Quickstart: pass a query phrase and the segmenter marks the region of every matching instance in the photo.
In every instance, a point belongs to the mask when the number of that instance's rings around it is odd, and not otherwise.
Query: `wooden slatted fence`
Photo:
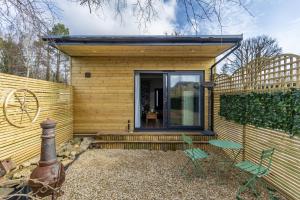
[[[244,144],[244,159],[258,162],[262,150],[272,147],[276,148],[273,159],[273,164],[271,169],[271,173],[266,179],[282,192],[290,199],[300,200],[300,136],[291,137],[286,133],[280,131],[262,128],[258,128],[250,125],[242,125],[226,120],[219,115],[220,107],[220,95],[225,93],[227,94],[231,93],[264,92],[282,91],[287,90],[292,87],[295,88],[300,88],[300,56],[289,54],[284,54],[271,59],[261,59],[255,60],[244,67],[238,70],[230,76],[226,75],[220,75],[215,79],[216,87],[214,91],[214,128],[220,138],[233,140]]]
[[[39,154],[40,153],[41,133],[40,123],[47,118],[53,119],[57,122],[56,133],[56,143],[58,145],[72,138],[73,128],[73,119],[72,96],[72,87],[62,84],[27,78],[0,73],[0,160],[10,157],[17,165]],[[35,123],[29,126],[22,128],[18,128],[8,123],[5,117],[3,107],[4,102],[8,94],[14,89],[23,89],[23,88],[27,89],[35,93],[40,103],[40,113]]]

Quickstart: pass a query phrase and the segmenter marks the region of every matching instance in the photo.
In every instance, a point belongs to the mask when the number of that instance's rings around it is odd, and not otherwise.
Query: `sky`
[[[66,25],[70,30],[70,34],[77,35],[143,35],[148,34],[152,35],[171,34],[175,30],[185,34],[195,34],[191,26],[183,20],[185,16],[182,6],[178,5],[178,1],[174,0],[157,1],[155,6],[158,11],[157,17],[149,23],[147,27],[140,27],[136,17],[132,15],[132,8],[128,8],[123,14],[122,18],[116,16],[112,7],[107,7],[91,13],[87,7],[83,7],[71,1],[66,1],[56,0],[57,4],[61,8],[60,21]],[[243,34],[244,39],[255,36],[265,34],[277,39],[280,45],[283,49],[283,53],[289,53],[300,54],[300,14],[299,10],[300,6],[300,0],[246,0],[247,9],[251,12],[251,14],[239,8],[231,8],[225,9],[223,16],[223,29],[221,30],[217,23],[203,22],[200,23],[201,34]],[[128,0],[130,6],[135,0]]]

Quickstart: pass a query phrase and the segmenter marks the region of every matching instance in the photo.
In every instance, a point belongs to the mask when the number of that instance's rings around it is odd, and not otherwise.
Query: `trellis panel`
[[[249,92],[264,92],[285,91],[291,88],[300,88],[300,57],[292,54],[284,54],[271,59],[258,59],[253,61],[244,67],[239,69],[230,76],[226,75],[220,75],[215,79],[216,87],[214,90],[214,128],[220,138],[225,139],[230,139],[244,144],[244,158],[251,161],[258,162],[262,150],[271,147],[275,147],[274,159],[271,173],[266,179],[282,192],[287,195],[289,199],[300,199],[300,194],[299,190],[300,186],[300,140],[299,136],[289,137],[288,133],[278,131],[269,129],[259,128],[249,125],[244,126],[227,120],[219,116],[220,102],[220,94],[248,93]]]

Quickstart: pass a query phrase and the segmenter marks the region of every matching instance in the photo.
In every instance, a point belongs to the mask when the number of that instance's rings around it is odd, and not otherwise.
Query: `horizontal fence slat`
[[[233,140],[244,144],[244,159],[258,163],[260,158],[261,150],[274,147],[275,151],[272,164],[271,173],[265,179],[270,182],[290,199],[296,200],[300,199],[300,136],[289,137],[288,133],[285,133],[281,131],[255,127],[250,125],[241,125],[234,122],[228,121],[219,116],[220,108],[220,95],[229,93],[232,94],[238,93],[259,92],[288,91],[291,87],[300,88],[300,57],[292,54],[283,54],[271,59],[261,59],[255,60],[234,72],[231,76],[225,75],[219,75],[215,80],[216,86],[214,89],[214,129],[217,133],[219,138]]]
[[[72,87],[64,84],[45,81],[43,80],[39,80],[0,73],[0,160],[9,157],[17,164],[19,164],[39,154],[40,152],[41,138],[41,132],[40,123],[47,118],[53,119],[57,122],[56,131],[56,142],[57,146],[64,142],[69,140],[72,138],[73,130],[73,112]],[[29,126],[22,128],[18,128],[8,123],[3,112],[3,104],[9,92],[14,89],[27,89],[33,92],[38,98],[40,105],[40,113],[35,123]],[[11,112],[14,113],[18,112]]]

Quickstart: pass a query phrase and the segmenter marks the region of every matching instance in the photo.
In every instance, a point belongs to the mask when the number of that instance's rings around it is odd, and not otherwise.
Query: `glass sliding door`
[[[140,75],[141,74],[137,73],[135,75],[135,89],[134,87],[135,93],[135,109],[134,126],[136,129],[141,128],[141,107],[140,103],[141,105],[140,90]]]
[[[202,109],[203,101],[203,94],[202,96],[203,91],[201,88],[201,83],[203,80],[203,75],[200,73],[187,73],[181,72],[183,73],[170,73],[168,81],[169,82],[168,86],[169,106],[168,105],[169,113],[168,124],[170,128],[180,127],[193,128],[191,127],[197,128],[201,128],[203,119],[202,120],[203,107]]]
[[[141,71],[135,73],[135,125],[135,129],[203,129],[204,113],[204,91],[201,85],[204,79],[204,71],[178,71],[174,72],[162,71]]]

